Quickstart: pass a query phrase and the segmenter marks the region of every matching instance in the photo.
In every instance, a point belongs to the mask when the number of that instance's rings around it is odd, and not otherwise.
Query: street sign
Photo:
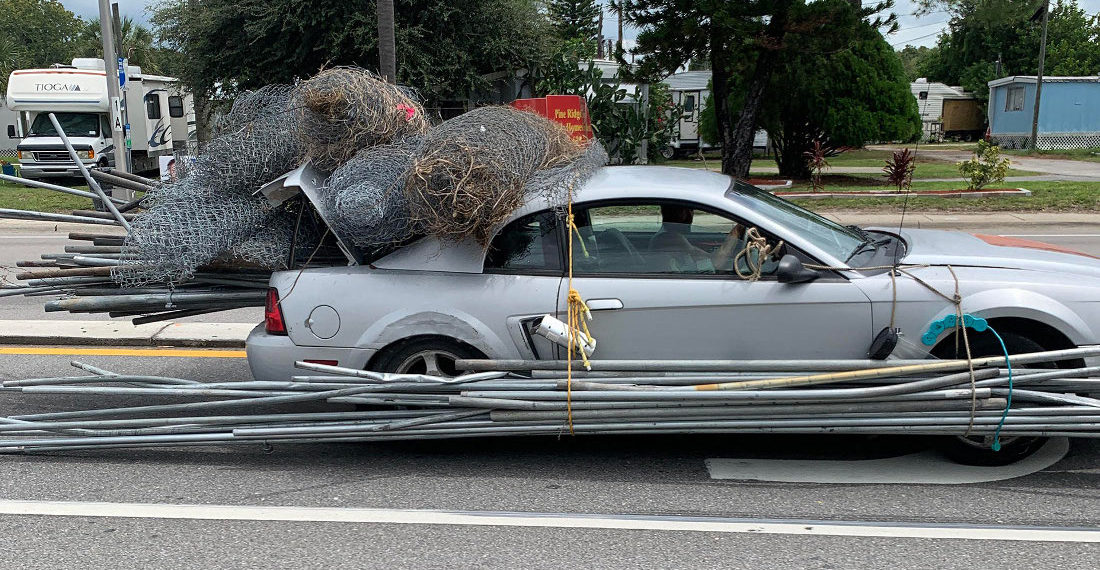
[[[119,56],[118,61],[118,75],[120,88],[124,90],[126,83],[125,59]]]
[[[112,130],[116,132],[123,132],[124,126],[121,109],[120,98],[118,97],[111,97],[111,110]]]

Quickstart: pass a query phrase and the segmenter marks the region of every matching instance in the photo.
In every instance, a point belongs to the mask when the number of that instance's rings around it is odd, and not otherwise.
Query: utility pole
[[[128,53],[125,45],[123,41],[123,33],[118,2],[111,5],[112,11],[112,20],[115,33],[115,47],[119,57],[122,61],[122,68],[128,75]],[[126,159],[124,170],[128,172],[134,171],[132,165],[130,124],[128,114],[128,108],[125,95],[126,85],[120,85],[120,106],[124,128],[124,138],[126,142]]]
[[[396,84],[396,55],[395,51],[394,8],[393,0],[377,0],[376,6],[377,10],[379,45],[380,67],[380,73],[387,82]]]
[[[113,19],[109,0],[99,0],[99,5],[101,36],[103,46],[104,68],[110,104],[112,136],[114,146],[115,168],[126,170],[126,155],[124,125],[121,109],[121,98],[119,82],[117,74],[118,66],[112,23]]]
[[[1034,110],[1031,134],[1031,148],[1034,150],[1038,149],[1038,128],[1040,109],[1040,105],[1044,68],[1047,38],[1047,34],[1049,15],[1049,0],[1044,0],[1042,5],[1031,18],[1033,22],[1039,17],[1041,11],[1042,23],[1041,40],[1036,87]]]

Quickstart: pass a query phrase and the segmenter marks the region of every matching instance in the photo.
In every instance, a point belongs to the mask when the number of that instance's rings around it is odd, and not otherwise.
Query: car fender
[[[1015,288],[1001,288],[982,291],[964,296],[961,307],[963,312],[989,319],[1004,317],[1024,318],[1043,323],[1058,330],[1076,344],[1093,342],[1097,337],[1091,327],[1076,313],[1064,304],[1050,297],[1034,291]],[[949,308],[928,321],[922,332],[927,331],[932,322],[938,321],[952,312]]]
[[[448,337],[469,344],[491,358],[497,358],[510,353],[507,344],[483,322],[465,312],[457,311],[452,314],[447,314],[431,311],[416,312],[411,314],[399,311],[395,311],[384,316],[368,328],[359,339],[358,346],[376,349],[380,349],[393,343],[412,337],[428,335]]]

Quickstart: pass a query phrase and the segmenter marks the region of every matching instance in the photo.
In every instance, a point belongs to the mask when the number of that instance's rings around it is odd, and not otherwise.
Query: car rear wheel
[[[455,366],[456,360],[471,358],[484,358],[483,354],[471,347],[453,340],[438,338],[429,338],[411,341],[395,348],[382,356],[375,367],[378,371],[405,374],[423,374],[448,377],[458,376],[460,371]]]
[[[992,449],[993,437],[989,436],[955,436],[939,438],[938,447],[943,454],[955,462],[966,465],[989,466],[1008,465],[1029,456],[1045,444],[1048,438],[1042,437],[1024,437],[1002,436],[1000,440],[1000,448],[997,452]],[[1003,355],[1004,351],[994,335],[987,333],[982,334],[970,333],[971,354],[974,358]],[[1011,332],[1000,332],[1009,355],[1044,351],[1043,346],[1028,337]],[[957,353],[954,340],[947,339],[933,350],[933,356],[950,359],[966,357],[965,349],[960,345]],[[1043,364],[1042,367],[1056,368],[1055,364]]]

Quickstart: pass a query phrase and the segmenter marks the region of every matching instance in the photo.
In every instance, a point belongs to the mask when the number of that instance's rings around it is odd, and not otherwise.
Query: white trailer
[[[4,129],[4,134],[0,139],[0,162],[14,163],[18,161],[17,145],[22,138],[22,132],[19,128],[19,113],[8,109],[5,101],[0,100],[0,128]]]
[[[77,58],[68,66],[57,65],[47,69],[14,70],[9,79],[6,102],[9,109],[20,113],[14,132],[22,138],[17,146],[21,175],[28,179],[79,177],[79,170],[69,156],[47,116],[53,112],[86,166],[114,166],[113,124],[107,88],[107,77],[101,59]],[[193,133],[195,118],[191,96],[184,92],[175,78],[141,73],[140,67],[128,66],[124,96],[129,126],[128,141],[131,172],[152,172],[158,168],[158,157],[187,150],[189,136]]]

